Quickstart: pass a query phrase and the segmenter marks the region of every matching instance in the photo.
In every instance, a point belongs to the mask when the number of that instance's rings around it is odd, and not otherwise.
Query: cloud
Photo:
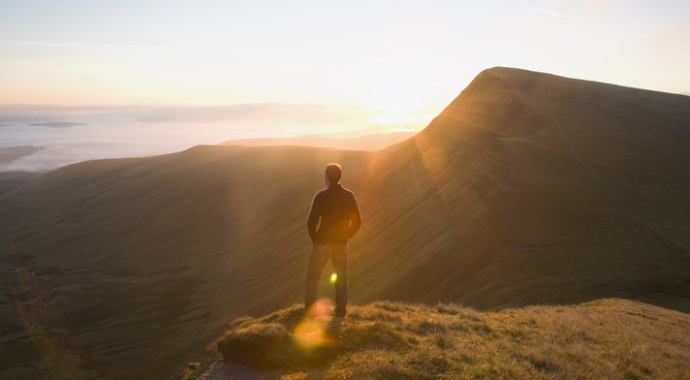
[[[690,50],[690,46],[685,45],[681,44],[666,40],[661,40],[661,42],[685,49]]]
[[[44,122],[42,123],[33,123],[29,125],[32,126],[42,126],[52,128],[68,128],[81,125],[88,125],[83,123],[63,122]]]
[[[18,124],[56,128],[64,128],[89,125],[98,126],[110,126],[137,125],[141,128],[165,127],[206,126],[210,128],[225,128],[230,136],[237,131],[251,135],[240,138],[257,137],[288,137],[298,135],[351,130],[365,128],[377,124],[399,122],[405,120],[431,119],[432,115],[429,110],[394,115],[396,120],[390,120],[390,112],[358,106],[348,106],[272,103],[253,103],[222,106],[197,107],[193,106],[84,106],[22,105],[10,104],[0,105],[0,123],[9,125]]]
[[[298,104],[263,103],[261,104],[246,104],[226,106],[206,107],[182,107],[154,109],[136,112],[136,119],[142,122],[153,123],[231,123],[235,122],[250,123],[280,122],[285,123],[321,124],[325,123],[336,124],[363,122],[381,112],[362,109],[360,106],[338,106]]]
[[[23,146],[16,146],[4,148],[0,148],[0,165],[5,164],[20,159],[20,158],[32,155],[44,149],[43,147],[38,147],[30,145],[25,145]]]
[[[192,106],[76,106],[0,104],[0,122],[47,123],[63,118],[80,119],[95,117],[105,117],[134,120],[144,123],[213,123],[248,122],[254,123],[266,121],[296,122],[303,123],[334,123],[339,124],[365,121],[384,112],[377,110],[366,109],[360,106],[340,106],[305,104],[263,103],[256,104],[243,104],[223,106],[196,107]]]
[[[152,45],[130,44],[112,44],[90,43],[63,43],[17,40],[0,40],[0,46],[6,46],[10,47],[17,46],[37,46],[41,47],[96,48],[136,49],[157,50],[192,51],[216,51],[223,52],[263,54],[266,51],[217,48],[182,46],[162,46]]]
[[[68,118],[72,119],[86,117],[93,115],[123,115],[148,109],[152,107],[140,106],[72,106],[50,105],[14,104],[0,104],[0,123],[4,124],[13,123],[22,123],[26,124],[47,122],[51,122],[57,119],[63,119]]]
[[[562,18],[588,23],[590,21],[583,19],[574,17],[559,13],[542,9],[527,5],[521,4],[523,7],[528,8],[535,11],[549,15],[557,17]]]
[[[95,159],[149,156],[179,151],[201,144],[216,144],[235,139],[271,137],[287,137],[352,131],[375,127],[378,132],[391,130],[395,128],[419,130],[435,115],[428,111],[417,113],[427,116],[427,120],[415,114],[409,117],[403,112],[394,113],[357,106],[344,106],[300,104],[262,103],[207,107],[171,106],[84,106],[28,105],[6,104],[0,106],[0,148],[32,145],[46,148],[4,163],[0,163],[0,171],[20,170],[31,171],[46,171],[77,162]]]

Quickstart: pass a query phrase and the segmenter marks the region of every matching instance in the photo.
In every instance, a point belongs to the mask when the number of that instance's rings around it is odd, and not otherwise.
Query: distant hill
[[[311,135],[299,136],[288,138],[265,138],[249,139],[231,140],[218,145],[265,146],[276,146],[280,145],[293,146],[305,146],[333,148],[347,150],[356,150],[377,151],[405,140],[415,135],[418,132],[406,131],[404,132],[396,132],[380,133],[350,138],[346,138],[328,137],[328,135]]]
[[[343,184],[357,193],[363,217],[363,229],[351,242],[350,271],[351,298],[355,303],[386,299],[433,303],[454,301],[482,309],[537,304],[568,304],[613,297],[637,300],[679,310],[690,310],[690,214],[690,153],[687,129],[690,124],[690,98],[507,68],[492,68],[481,73],[430,125],[412,138],[375,152],[292,146],[198,146],[182,152],[154,157],[90,161],[61,168],[39,177],[0,196],[0,346],[0,378],[39,377],[51,372],[58,378],[166,378],[195,357],[224,330],[228,320],[241,315],[263,315],[300,302],[310,246],[304,223],[312,195],[323,187],[323,168],[329,162],[343,163]],[[331,292],[324,277],[324,294]]]

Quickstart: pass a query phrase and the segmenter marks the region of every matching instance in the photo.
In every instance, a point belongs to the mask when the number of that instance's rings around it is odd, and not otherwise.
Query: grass
[[[292,333],[303,320],[294,307],[256,319],[244,317],[231,323],[226,334],[207,349],[208,358],[218,346],[225,354],[226,361],[233,361],[272,371],[270,378],[286,380],[309,379],[642,379],[683,379],[690,370],[690,315],[637,302],[615,299],[607,299],[574,306],[536,306],[489,312],[481,312],[465,307],[441,304],[434,306],[382,302],[352,307],[336,341],[310,349],[298,348]],[[325,327],[329,320],[316,320]],[[200,367],[190,373],[202,373]]]
[[[206,349],[205,353],[200,362],[189,363],[187,367],[179,371],[177,375],[173,377],[178,380],[195,380],[208,370],[211,365],[221,359],[221,355],[217,349],[215,342]]]

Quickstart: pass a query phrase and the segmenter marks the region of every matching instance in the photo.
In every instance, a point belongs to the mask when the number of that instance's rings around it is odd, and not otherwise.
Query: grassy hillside
[[[351,241],[350,286],[352,300],[362,302],[385,299],[435,303],[440,300],[487,308],[548,303],[576,303],[607,297],[636,299],[681,310],[690,310],[690,251],[690,199],[689,98],[496,67],[480,74],[426,129],[406,141],[376,152],[297,147],[198,146],[180,153],[144,158],[90,161],[58,169],[0,196],[0,345],[0,377],[19,378],[55,373],[57,378],[165,378],[198,354],[224,330],[227,320],[242,315],[263,315],[300,302],[310,244],[304,227],[312,195],[323,187],[323,169],[328,162],[341,162],[344,169],[343,185],[357,194],[363,216],[363,230]]]
[[[641,303],[616,299],[604,299],[574,306],[533,306],[486,312],[456,305],[440,304],[432,306],[382,302],[354,307],[341,329],[339,338],[330,338],[327,332],[314,329],[312,338],[320,344],[304,347],[304,320],[293,307],[257,319],[241,318],[229,324],[228,331],[218,341],[226,361],[252,365],[256,368],[270,371],[269,379],[463,379],[491,378],[508,379],[678,379],[686,377],[690,367],[690,315]],[[234,341],[242,355],[228,351],[228,341]],[[208,356],[218,358],[215,344],[209,348]],[[328,320],[316,319],[317,324],[327,326]]]

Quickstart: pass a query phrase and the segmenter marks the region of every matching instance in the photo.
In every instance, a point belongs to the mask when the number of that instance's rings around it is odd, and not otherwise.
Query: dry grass
[[[227,334],[219,342],[242,335],[247,349],[241,356],[226,355],[227,360],[247,363],[247,356],[260,355],[264,360],[254,362],[257,367],[272,369],[271,378],[280,379],[557,379],[685,379],[690,369],[690,315],[636,302],[614,299],[607,299],[574,306],[538,306],[489,312],[479,312],[473,309],[454,305],[429,306],[382,302],[353,307],[344,324],[337,342],[320,350],[306,351],[295,349],[285,331],[291,331],[301,318],[294,307],[257,319],[245,318],[231,325]],[[266,337],[274,337],[275,341],[267,342]]]
[[[214,363],[221,359],[220,353],[216,348],[216,342],[207,348],[205,354],[199,362],[195,362],[189,363],[187,367],[180,370],[177,374],[169,379],[182,380],[195,380],[205,373]]]

